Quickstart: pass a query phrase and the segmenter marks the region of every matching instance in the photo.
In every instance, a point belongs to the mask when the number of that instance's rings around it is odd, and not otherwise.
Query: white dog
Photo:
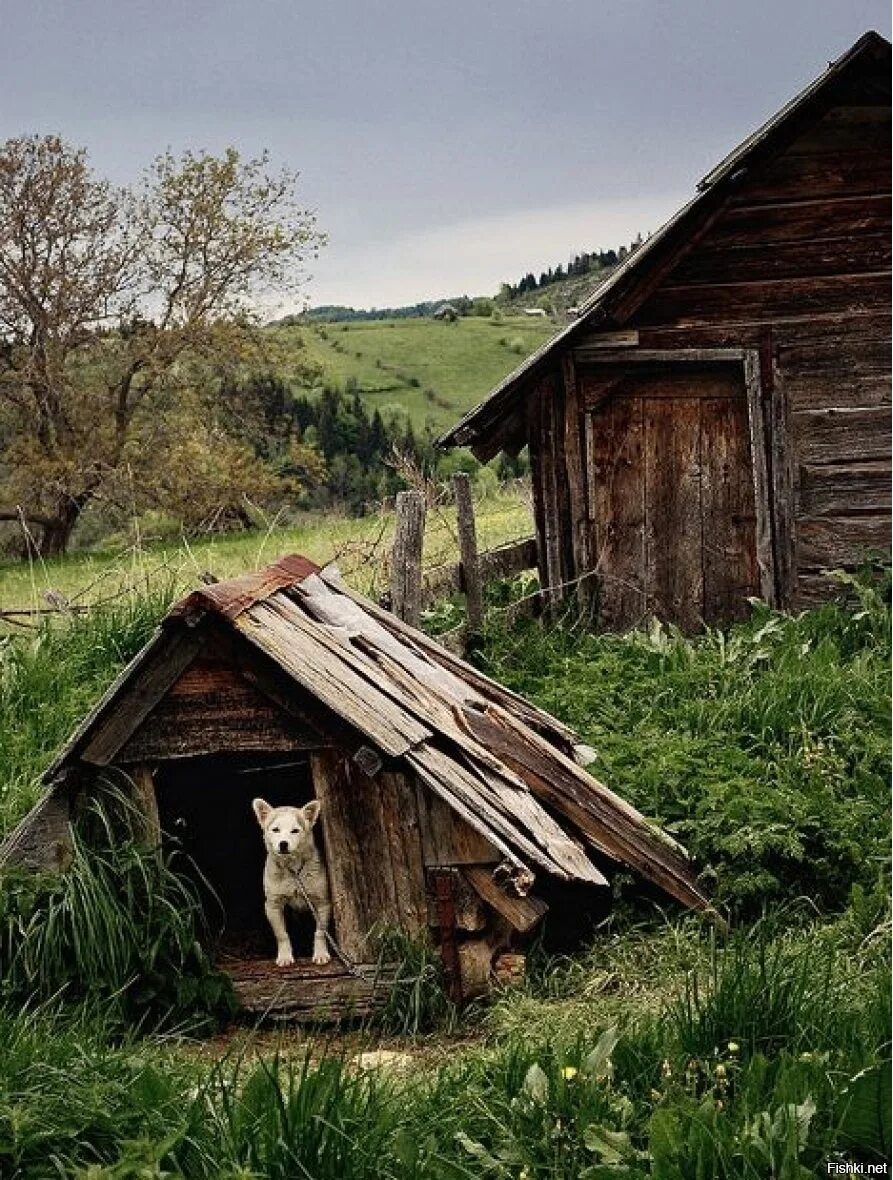
[[[319,815],[320,805],[318,801],[312,801],[302,808],[290,807],[273,807],[263,799],[253,799],[252,806],[262,830],[267,854],[263,879],[265,899],[265,912],[277,942],[277,967],[291,966],[295,961],[285,919],[286,907],[310,911],[315,920],[312,961],[318,965],[330,962],[327,942],[331,911],[330,893],[325,865],[314,840],[313,827]]]

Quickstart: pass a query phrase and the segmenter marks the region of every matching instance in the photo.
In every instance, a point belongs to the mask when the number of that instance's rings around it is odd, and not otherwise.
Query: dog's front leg
[[[327,964],[331,958],[328,948],[328,929],[331,918],[331,905],[326,902],[320,902],[315,910],[316,926],[314,936],[312,960],[315,964]]]
[[[276,939],[277,947],[276,965],[281,967],[293,965],[294,961],[292,948],[285,920],[285,901],[267,900],[265,904],[265,912]]]

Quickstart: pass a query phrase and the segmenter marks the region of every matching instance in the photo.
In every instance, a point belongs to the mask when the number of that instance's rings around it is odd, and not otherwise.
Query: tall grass
[[[29,636],[0,635],[0,839],[36,801],[40,791],[39,777],[54,753],[126,663],[139,651],[175,596],[175,587],[166,581],[139,595],[135,595],[65,623],[45,624]]]
[[[888,959],[885,940],[865,945],[858,963],[829,938],[775,933],[764,924],[724,945],[707,942],[693,967],[666,986],[660,1009],[640,1012],[630,1004],[621,1020],[606,1026],[593,1004],[589,1022],[547,1032],[534,1024],[408,1072],[362,1071],[346,1052],[303,1050],[292,1056],[226,1056],[212,1065],[153,1040],[109,1045],[108,1030],[59,1020],[44,1012],[0,1014],[0,1172],[27,1179],[57,1175],[128,1176],[376,1178],[382,1180],[485,1178],[499,1180],[612,1180],[653,1177],[753,1180],[805,1177],[835,1153],[876,1162],[889,1147],[889,1125],[882,1103],[889,1052]]]
[[[858,610],[832,604],[792,617],[755,607],[750,621],[691,639],[659,625],[623,636],[579,633],[572,627],[545,629],[535,624],[493,631],[481,656],[489,672],[572,724],[598,752],[592,772],[679,838],[693,854],[708,890],[735,914],[753,916],[770,904],[804,894],[826,911],[841,911],[855,883],[870,891],[885,874],[889,850],[890,678],[889,577],[882,586],[851,578],[851,589],[859,595]]]
[[[196,1031],[233,1011],[229,980],[214,969],[201,944],[206,925],[198,895],[176,866],[176,855],[140,844],[135,825],[138,820],[124,797],[106,793],[103,799],[93,799],[72,836],[72,860],[65,873],[40,876],[7,872],[0,878],[0,999],[7,1004],[33,1005],[53,1000],[102,1012],[104,1025],[130,1031],[171,1027]]]

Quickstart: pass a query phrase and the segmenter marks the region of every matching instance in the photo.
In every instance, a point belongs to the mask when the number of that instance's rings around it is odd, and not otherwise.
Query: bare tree
[[[245,162],[233,148],[220,157],[191,153],[158,156],[136,190],[117,189],[92,171],[85,152],[54,136],[9,139],[0,149],[0,493],[0,519],[24,519],[40,529],[40,547],[45,554],[63,553],[81,513],[157,426],[157,414],[172,401],[185,372],[197,364],[240,357],[257,341],[255,308],[266,294],[288,295],[302,283],[304,262],[322,245],[313,214],[296,203],[294,173],[272,173],[267,155]],[[160,471],[166,458],[163,447],[152,459]]]

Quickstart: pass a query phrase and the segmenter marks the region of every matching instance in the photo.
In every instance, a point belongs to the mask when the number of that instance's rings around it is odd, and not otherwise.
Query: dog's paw
[[[323,965],[327,964],[331,961],[331,957],[329,953],[326,949],[315,949],[311,958],[313,963],[319,965]]]
[[[277,967],[285,967],[294,965],[294,959],[292,953],[289,951],[282,951],[277,955],[276,962]]]

